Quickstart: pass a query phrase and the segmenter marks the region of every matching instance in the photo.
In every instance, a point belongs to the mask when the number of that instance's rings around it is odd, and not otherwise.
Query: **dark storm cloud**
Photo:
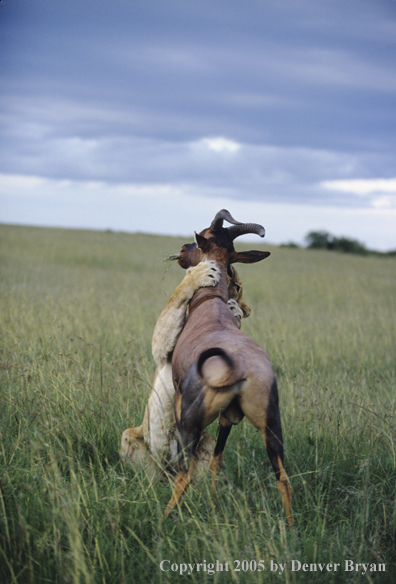
[[[365,199],[319,188],[320,182],[348,178],[393,177],[395,156],[396,38],[396,3],[363,0],[314,2],[214,0],[201,2],[136,0],[50,2],[45,0],[5,0],[0,4],[2,88],[0,98],[0,127],[3,139],[0,149],[0,172],[59,178],[121,182],[194,184],[203,190],[218,187],[230,197],[260,200],[264,193],[270,200],[355,206],[365,204]],[[214,151],[204,139],[222,136],[240,145],[238,151]]]

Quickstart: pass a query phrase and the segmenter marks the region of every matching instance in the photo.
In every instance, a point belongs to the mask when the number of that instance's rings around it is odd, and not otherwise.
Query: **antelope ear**
[[[211,242],[207,239],[199,234],[195,233],[194,231],[195,240],[199,249],[204,253],[209,253],[211,246]]]
[[[249,264],[258,262],[267,258],[271,253],[266,251],[260,251],[252,250],[250,251],[238,252],[234,252],[231,256],[229,263],[238,263],[236,262],[242,263]]]

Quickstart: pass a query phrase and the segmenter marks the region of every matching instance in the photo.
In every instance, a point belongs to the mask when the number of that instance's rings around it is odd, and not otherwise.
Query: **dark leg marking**
[[[288,523],[291,526],[293,524],[291,503],[292,499],[292,491],[283,463],[283,458],[284,454],[278,395],[276,379],[274,378],[270,393],[270,396],[267,411],[267,422],[265,430],[265,444],[268,455],[277,479],[277,485],[286,513]]]
[[[210,471],[213,473],[213,477],[219,473],[222,467],[223,457],[223,452],[229,435],[232,427],[232,423],[227,420],[222,414],[220,417],[219,429],[217,441],[214,452],[211,459],[209,467]]]

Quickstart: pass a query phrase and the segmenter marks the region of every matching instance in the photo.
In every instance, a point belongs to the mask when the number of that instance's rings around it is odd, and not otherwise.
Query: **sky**
[[[267,242],[277,244],[292,241],[301,244],[309,231],[324,229],[337,236],[348,236],[378,250],[396,249],[396,0],[199,0],[68,0],[1,0],[0,9],[0,223],[144,232],[188,236],[207,227],[218,210],[226,207],[237,220],[265,225]]]

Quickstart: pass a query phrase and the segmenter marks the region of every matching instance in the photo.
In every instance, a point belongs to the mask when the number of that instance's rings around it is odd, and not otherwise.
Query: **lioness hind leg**
[[[145,470],[152,479],[157,473],[157,466],[148,449],[143,437],[143,426],[133,428],[130,428],[124,431],[121,438],[121,448],[119,453],[125,462],[131,464],[136,469]]]
[[[196,479],[199,480],[204,476],[209,469],[209,465],[213,454],[216,442],[211,435],[206,432],[204,432],[199,440],[195,454],[196,456],[196,464],[195,469]]]

